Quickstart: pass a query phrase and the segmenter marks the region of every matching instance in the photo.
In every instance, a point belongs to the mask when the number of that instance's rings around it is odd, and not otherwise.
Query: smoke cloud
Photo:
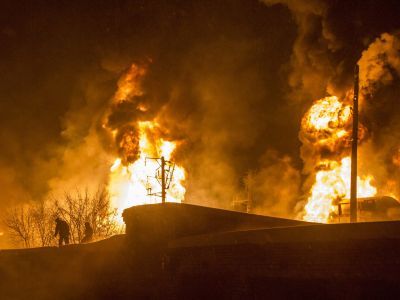
[[[68,4],[62,10],[50,3],[25,10],[17,5],[8,5],[2,13],[11,16],[18,11],[20,17],[13,19],[5,18],[2,24],[2,44],[8,45],[3,51],[2,69],[8,76],[1,84],[4,97],[2,123],[2,170],[13,174],[4,185],[16,203],[43,198],[75,188],[93,188],[107,182],[110,167],[117,156],[124,156],[126,163],[134,160],[137,154],[134,121],[156,119],[162,129],[161,136],[168,140],[180,141],[175,158],[187,171],[187,202],[223,207],[231,207],[232,198],[243,188],[243,177],[249,170],[257,169],[261,157],[268,148],[295,157],[297,144],[295,122],[297,113],[282,96],[286,85],[284,65],[289,58],[291,44],[295,36],[295,28],[286,10],[281,7],[269,8],[256,1],[183,3],[151,1],[140,2],[118,1],[117,5],[108,2],[100,4],[94,10],[92,3]],[[134,87],[124,95],[114,95],[121,81],[126,80],[132,65],[145,66],[147,71],[140,83],[142,92],[136,95]],[[284,123],[277,115],[284,113],[288,116]],[[5,207],[9,205],[8,199],[2,199],[0,203]],[[280,132],[286,132],[286,138],[282,140]],[[117,129],[115,139],[111,132]]]
[[[339,161],[349,153],[350,147],[349,132],[349,119],[343,121],[343,115],[351,102],[354,65],[358,62],[360,69],[361,101],[360,140],[360,174],[373,174],[379,194],[397,196],[397,192],[393,192],[397,167],[393,166],[398,154],[398,140],[395,136],[398,131],[398,108],[396,96],[397,90],[395,83],[398,82],[399,48],[397,33],[399,26],[390,16],[394,16],[392,10],[396,10],[395,3],[391,1],[380,3],[354,1],[350,2],[312,1],[268,1],[263,1],[269,6],[280,4],[285,6],[290,10],[297,25],[297,36],[293,46],[288,80],[291,90],[287,96],[294,101],[303,103],[303,108],[306,113],[302,122],[302,128],[299,137],[303,144],[300,151],[303,162],[303,173],[308,176],[303,182],[303,193],[307,194],[315,179],[315,172],[327,167],[320,162],[327,158]],[[331,114],[334,121],[323,130],[308,132],[305,123],[309,120],[307,116],[311,103],[321,98],[332,95],[338,96],[343,107],[336,110],[335,115]],[[375,15],[372,11],[380,11],[386,18]],[[328,142],[334,140],[334,147]],[[320,100],[314,105],[322,105]]]
[[[63,9],[45,0],[41,6],[18,4],[5,5],[0,23],[1,55],[0,68],[3,75],[1,82],[0,136],[2,143],[0,163],[0,178],[3,191],[0,201],[0,207],[5,208],[12,203],[44,198],[49,195],[82,186],[95,187],[107,182],[111,163],[119,156],[123,156],[126,164],[137,156],[134,120],[157,120],[163,130],[159,134],[167,140],[180,141],[174,159],[187,170],[187,202],[230,208],[232,199],[246,188],[243,179],[251,171],[255,177],[255,206],[258,212],[288,215],[295,210],[296,203],[307,191],[300,188],[306,180],[298,137],[302,117],[313,101],[332,94],[343,99],[352,85],[353,69],[363,50],[377,38],[379,42],[360,61],[362,81],[375,81],[365,95],[373,93],[373,100],[365,100],[363,123],[371,134],[368,144],[376,164],[385,162],[382,173],[396,183],[398,170],[393,162],[399,150],[394,131],[398,132],[398,89],[395,84],[398,79],[398,41],[394,33],[400,27],[398,2],[352,1],[200,1],[101,1],[94,10],[92,2],[66,3]],[[140,81],[140,94],[135,87],[122,95],[115,95],[118,86],[131,72],[132,64],[145,67],[146,73]],[[281,182],[274,179],[280,168],[285,176]],[[376,70],[365,68],[363,64],[374,65]],[[115,137],[109,132],[118,129]]]
[[[362,54],[362,56],[358,63],[360,67],[360,76],[361,92],[363,96],[365,104],[365,119],[372,133],[371,140],[364,151],[365,159],[369,159],[368,166],[374,170],[377,174],[376,178],[378,186],[387,194],[399,198],[400,194],[396,183],[399,179],[397,158],[400,145],[397,132],[400,130],[398,103],[398,94],[399,90],[397,86],[399,81],[400,67],[400,42],[398,33],[391,34],[387,33],[382,33]]]
[[[386,85],[390,85],[400,74],[400,42],[399,37],[388,33],[384,33],[371,44],[369,46],[367,50],[363,51],[361,58],[358,63],[360,67],[360,79],[362,92],[367,96],[370,95],[372,96],[378,89]]]

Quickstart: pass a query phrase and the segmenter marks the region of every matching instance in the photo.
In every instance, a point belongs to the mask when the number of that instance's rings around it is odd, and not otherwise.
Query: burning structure
[[[314,102],[302,117],[299,138],[302,143],[301,154],[304,164],[303,173],[308,176],[303,185],[303,195],[308,198],[305,204],[292,203],[292,211],[297,207],[297,218],[308,221],[328,223],[331,219],[331,215],[337,204],[344,199],[355,199],[355,193],[350,191],[357,189],[359,197],[371,197],[377,195],[397,196],[397,191],[393,189],[392,180],[380,180],[371,172],[370,163],[366,156],[370,152],[372,133],[369,123],[363,116],[358,123],[358,68],[357,70],[356,89],[345,91],[342,96],[328,96]],[[147,158],[164,158],[169,161],[187,145],[185,139],[177,139],[175,134],[165,124],[163,110],[158,107],[151,107],[145,87],[146,78],[152,63],[151,59],[145,63],[135,63],[122,75],[118,82],[118,89],[114,94],[103,116],[102,127],[112,139],[115,158],[110,169],[108,186],[113,204],[121,214],[124,209],[132,205],[156,203],[161,199],[148,196],[156,194],[160,189],[155,173],[158,167],[158,162]],[[385,34],[379,38],[364,52],[359,62],[360,68],[360,112],[364,113],[382,81],[392,68],[396,69],[397,64],[391,51],[397,47],[398,37]],[[169,202],[182,202],[185,197],[187,174],[181,162],[175,166],[169,191],[164,198]],[[349,158],[358,144],[360,148],[360,172],[351,178],[351,169],[355,170],[358,166],[351,166],[357,160]],[[352,107],[352,97],[356,106]],[[276,201],[268,198],[267,201]]]
[[[368,160],[362,157],[360,174],[357,176],[357,149],[358,143],[363,151],[363,145],[368,145],[371,135],[370,129],[362,122],[358,123],[358,67],[357,67],[354,92],[349,89],[342,99],[336,96],[329,96],[316,101],[303,116],[299,136],[302,143],[301,154],[304,161],[304,173],[309,175],[304,186],[308,197],[303,210],[298,213],[297,217],[307,221],[327,223],[333,221],[335,208],[344,199],[354,199],[350,201],[355,204],[356,194],[360,197],[370,197],[380,195],[374,175],[370,171]],[[142,84],[149,66],[133,64],[120,80],[109,110],[105,115],[103,127],[111,132],[118,154],[111,168],[109,188],[113,202],[120,212],[131,205],[147,204],[161,202],[157,197],[147,197],[160,189],[159,183],[154,178],[158,163],[147,158],[162,157],[168,160],[174,155],[176,149],[182,142],[168,140],[169,131],[160,126],[157,114],[149,113],[150,108],[146,106]],[[360,108],[362,113],[373,95],[380,77],[376,78],[380,64],[370,66],[372,59],[382,59],[369,54],[374,51],[375,44],[373,44],[363,55],[359,63],[361,67],[361,95]],[[186,172],[182,166],[176,165],[169,192],[164,197],[169,202],[182,202],[185,196],[185,184]],[[384,35],[375,43],[396,43],[398,38]],[[389,182],[383,182],[383,191],[394,197],[396,192],[387,188]],[[355,105],[350,102],[353,96]]]
[[[14,26],[5,21],[0,35],[5,46],[4,68],[11,76],[3,79],[4,118],[12,126],[0,126],[5,139],[0,172],[4,201],[25,199],[25,195],[43,197],[59,189],[64,190],[85,183],[106,185],[113,206],[126,221],[127,234],[88,245],[73,245],[59,249],[0,250],[0,287],[5,298],[43,298],[169,298],[187,298],[194,295],[211,298],[315,297],[368,297],[397,294],[400,284],[398,279],[400,240],[398,221],[349,224],[316,224],[311,222],[334,223],[348,218],[348,199],[356,200],[354,190],[358,190],[359,221],[366,217],[385,219],[398,207],[400,172],[398,86],[400,71],[399,4],[395,1],[290,1],[284,0],[242,1],[121,1],[102,2],[95,10],[92,3],[67,4],[69,9],[48,5],[3,12],[11,19],[22,14],[21,23]],[[249,203],[245,210],[275,217],[260,216],[192,205],[197,204],[226,208],[244,189]],[[358,174],[351,179],[352,151],[357,145],[359,157]],[[354,61],[359,65],[359,98],[352,90]],[[171,162],[169,190],[165,193],[165,160]],[[351,102],[355,97],[359,101],[360,121],[352,122],[356,115]],[[32,67],[31,78],[20,76]],[[36,174],[27,180],[23,174]]]
[[[32,99],[33,107],[59,107],[56,113],[48,114],[49,124],[40,125],[45,118],[43,111],[33,120],[28,112],[23,116],[40,129],[30,132],[34,126],[21,125],[6,127],[6,157],[18,149],[17,159],[4,159],[3,186],[8,186],[4,199],[13,198],[15,202],[41,198],[78,187],[106,185],[114,206],[121,214],[123,209],[135,204],[156,203],[160,198],[146,196],[161,190],[154,177],[158,164],[145,158],[163,157],[175,162],[174,179],[166,196],[168,202],[183,202],[229,209],[233,199],[241,199],[244,190],[251,196],[251,212],[322,222],[331,222],[330,214],[338,202],[351,197],[349,176],[352,128],[352,70],[360,54],[360,124],[358,129],[359,163],[358,189],[360,197],[388,195],[398,199],[399,165],[398,124],[398,112],[395,108],[397,93],[399,45],[396,18],[379,21],[371,12],[378,9],[388,15],[398,9],[396,4],[371,2],[362,4],[316,1],[310,4],[300,1],[264,0],[217,4],[211,1],[193,4],[172,2],[161,7],[155,1],[136,5],[127,2],[117,9],[110,3],[91,12],[93,20],[104,20],[104,24],[94,25],[73,12],[81,11],[71,3],[63,13],[57,10],[48,15],[65,14],[65,19],[74,19],[78,25],[63,49],[73,45],[78,50],[68,52],[68,59],[64,60],[53,51],[53,67],[74,61],[74,68],[65,67],[67,75],[59,73],[43,60],[40,65],[47,65],[49,83],[55,73],[64,76],[60,83],[46,85],[36,97],[32,97],[37,86],[32,84],[26,95],[17,96],[12,93],[20,88],[7,88],[4,99]],[[27,28],[40,35],[45,33],[25,20],[45,21],[40,9],[22,19],[20,29],[37,42],[46,40],[48,36],[37,39]],[[15,48],[5,60],[26,66],[33,62],[27,49],[24,57],[14,57]],[[97,55],[93,55],[85,41],[72,39],[81,36],[81,30],[93,37]],[[54,30],[52,37],[60,36],[57,30],[68,33],[70,29],[59,23],[45,26]],[[26,112],[33,111],[28,105],[10,105],[6,113],[16,112],[16,107],[27,107]],[[43,132],[43,140],[21,138],[16,145],[11,137],[41,137]],[[3,36],[12,39],[14,30],[6,27]],[[36,49],[46,58],[48,43]],[[242,180],[252,173],[252,183],[250,189]],[[38,174],[29,180],[21,180],[21,174]],[[35,82],[34,77],[15,82],[16,86],[21,82]],[[8,134],[12,128],[22,129],[18,134]],[[121,28],[127,29],[126,37],[120,38]],[[47,140],[48,135],[54,138],[53,143]],[[42,99],[61,99],[56,102]],[[23,38],[16,45],[23,46]],[[136,27],[129,22],[140,22]],[[343,15],[352,15],[343,21]],[[20,120],[16,114],[11,120]]]
[[[360,172],[360,176],[357,176],[357,149],[358,143],[362,147],[372,137],[369,128],[362,123],[358,123],[358,67],[357,65],[354,92],[348,90],[344,99],[340,100],[334,96],[324,98],[316,101],[303,118],[300,138],[303,143],[302,156],[306,163],[306,172],[310,172],[315,178],[311,188],[311,194],[307,202],[303,216],[305,220],[321,222],[329,222],[331,214],[337,204],[345,198],[351,199],[352,207],[351,220],[356,221],[357,207],[356,197],[371,197],[380,192],[374,184],[374,176],[368,166],[369,162],[367,157],[363,156],[361,162],[362,170],[369,170]],[[372,99],[381,79],[386,74],[385,63],[389,67],[397,65],[388,58],[392,55],[388,49],[397,48],[397,38],[389,35],[383,35],[364,52],[359,62],[361,75],[361,97],[360,106],[361,112],[365,111],[364,107]],[[393,196],[394,192],[385,187],[391,181],[384,183],[383,190]],[[350,98],[354,96],[354,105],[352,110]],[[380,52],[376,53],[377,47],[381,47]]]
[[[177,143],[165,139],[165,133],[154,118],[149,120],[145,113],[150,109],[142,101],[141,96],[143,96],[142,85],[143,76],[147,73],[147,67],[133,64],[127,72],[119,79],[118,88],[112,100],[110,112],[106,114],[104,127],[110,130],[115,143],[118,155],[110,169],[110,175],[109,188],[112,204],[117,208],[120,216],[124,209],[130,206],[148,203],[155,203],[160,200],[156,197],[148,197],[154,196],[156,192],[162,189],[156,174],[159,163],[152,158],[170,160]],[[169,202],[181,202],[185,194],[185,189],[182,184],[185,178],[185,170],[180,166],[173,166],[169,193],[164,197]],[[121,114],[126,116],[121,118]]]

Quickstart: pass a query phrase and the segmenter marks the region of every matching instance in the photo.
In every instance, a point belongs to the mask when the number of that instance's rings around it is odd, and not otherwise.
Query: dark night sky
[[[301,117],[312,101],[326,95],[327,82],[339,91],[350,87],[353,66],[364,48],[383,32],[393,33],[400,28],[400,6],[397,1],[264,1],[281,4],[269,6],[262,2],[246,0],[224,1],[132,1],[12,1],[1,4],[0,21],[0,141],[0,164],[1,208],[12,202],[38,199],[51,191],[51,182],[74,172],[65,158],[65,150],[79,148],[97,121],[92,117],[103,112],[116,87],[117,78],[133,63],[152,58],[149,76],[146,80],[149,101],[155,108],[166,109],[165,125],[180,133],[187,144],[182,160],[191,173],[192,187],[188,190],[204,189],[208,183],[195,183],[206,171],[215,173],[211,166],[222,163],[223,174],[214,179],[222,185],[239,184],[246,171],[272,167],[286,155],[290,157],[292,167],[300,173],[302,165],[298,135]],[[188,163],[194,160],[204,161],[206,167]],[[96,154],[92,155],[97,164],[105,164]],[[216,189],[210,196],[222,197]],[[211,152],[209,162],[204,156]],[[89,172],[91,167],[79,166]]]

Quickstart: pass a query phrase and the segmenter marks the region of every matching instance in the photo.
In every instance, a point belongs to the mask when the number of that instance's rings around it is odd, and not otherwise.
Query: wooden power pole
[[[161,197],[161,203],[166,203],[166,194],[172,180],[175,167],[174,163],[168,160],[163,156],[155,158],[146,158],[145,161],[150,160],[156,160],[159,166],[156,171],[154,176],[148,176],[147,179],[152,178],[156,180],[161,187],[161,191],[154,192],[151,188],[147,188],[147,196],[152,196]]]
[[[166,201],[166,184],[165,167],[165,159],[163,155],[161,158],[161,195],[162,203],[165,203]]]
[[[358,105],[359,83],[359,68],[356,64],[354,75],[354,90],[353,107],[352,142],[351,165],[351,175],[350,208],[350,222],[357,222],[357,158],[358,136]]]

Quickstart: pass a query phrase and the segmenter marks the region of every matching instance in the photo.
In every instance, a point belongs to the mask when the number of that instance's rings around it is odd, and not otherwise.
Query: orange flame
[[[308,135],[308,139],[315,143],[315,147],[328,147],[332,152],[337,148],[339,144],[344,143],[350,138],[350,132],[347,130],[350,124],[351,116],[351,109],[349,105],[344,105],[335,95],[318,100],[314,104],[305,115],[302,120],[301,126],[303,131]]]
[[[156,139],[154,143],[150,139],[149,134],[154,130],[157,125],[152,122],[139,122],[140,136],[140,140],[139,144],[140,150],[140,155],[138,160],[127,166],[122,165],[120,157],[116,159],[110,170],[111,172],[109,186],[109,190],[112,204],[116,207],[120,215],[124,209],[134,205],[149,204],[161,202],[161,198],[154,196],[148,196],[149,192],[153,193],[161,190],[160,185],[154,177],[159,164],[158,161],[145,159],[164,156],[165,160],[170,160],[176,144],[172,142],[161,139]],[[180,202],[184,199],[185,191],[183,184],[185,177],[185,170],[180,166],[175,166],[172,181],[166,195],[166,202]]]
[[[110,169],[110,175],[108,187],[112,204],[117,210],[120,217],[123,210],[131,206],[144,204],[148,204],[161,202],[161,198],[154,196],[149,196],[150,193],[156,193],[161,191],[161,187],[155,176],[160,163],[155,160],[145,159],[148,158],[158,158],[163,156],[166,160],[170,160],[177,145],[175,142],[165,140],[159,136],[160,129],[158,124],[154,121],[131,121],[132,129],[125,134],[121,139],[119,145],[122,149],[124,154],[129,156],[130,159],[119,157],[115,159],[113,164]],[[140,97],[144,94],[142,88],[142,80],[147,72],[147,66],[143,66],[132,64],[128,71],[122,76],[118,82],[118,88],[112,100],[114,105],[122,104],[126,101],[136,101],[136,109],[142,113],[146,113],[148,109],[146,104],[140,102]],[[172,179],[167,190],[166,201],[171,202],[180,202],[184,199],[185,191],[183,184],[185,177],[185,170],[180,166],[175,165]],[[118,134],[116,128],[111,131],[113,137],[117,138]],[[118,221],[122,222],[121,216]]]
[[[335,158],[321,158],[317,161],[315,166],[318,170],[315,175],[315,181],[311,188],[310,195],[304,209],[303,219],[307,221],[320,222],[326,223],[330,221],[331,214],[335,209],[334,204],[343,199],[350,197],[351,160],[349,156],[344,156],[339,152],[349,146],[351,130],[351,109],[349,105],[344,105],[337,97],[333,96],[317,100],[305,115],[302,121],[302,130],[306,136],[308,142],[312,143],[313,147],[323,152],[327,147]],[[357,177],[357,181],[358,197],[365,197],[374,196],[378,190],[370,184],[373,177],[370,175]]]
[[[326,223],[330,221],[330,215],[335,209],[334,205],[336,201],[339,201],[345,198],[350,199],[350,185],[351,163],[350,157],[344,157],[341,162],[331,161],[324,162],[326,170],[317,171],[315,178],[315,182],[311,189],[311,194],[305,207],[305,214],[303,219],[307,221]],[[371,185],[372,175],[361,177],[357,176],[357,191],[358,197],[368,197],[376,195],[377,189]]]
[[[135,96],[139,96],[143,95],[140,85],[141,85],[141,78],[146,74],[147,70],[145,67],[142,67],[135,64],[132,64],[128,71],[119,79],[118,84],[118,89],[114,96],[115,103],[122,102],[127,99]]]

